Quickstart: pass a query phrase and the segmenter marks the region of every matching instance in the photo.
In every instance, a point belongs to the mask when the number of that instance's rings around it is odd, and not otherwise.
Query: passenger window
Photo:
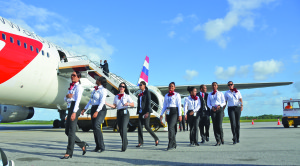
[[[24,48],[27,49],[27,45],[28,44],[24,43]]]
[[[42,49],[42,55],[44,55],[44,51]]]
[[[6,36],[3,32],[2,34],[2,39],[5,40],[6,40]]]
[[[39,53],[39,49],[37,48],[36,47],[36,52]]]
[[[48,52],[47,51],[47,56],[49,59],[50,56]]]
[[[14,41],[13,37],[10,37],[10,42],[13,43],[14,43]]]
[[[33,51],[33,47],[34,46],[30,45],[30,50]]]
[[[21,44],[20,40],[17,40],[17,43],[20,47],[21,45]]]

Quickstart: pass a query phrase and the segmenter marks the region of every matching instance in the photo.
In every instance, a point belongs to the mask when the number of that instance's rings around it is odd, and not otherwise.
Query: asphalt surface
[[[162,129],[156,133],[160,140],[160,144],[156,147],[152,137],[144,130],[144,138],[145,142],[143,148],[136,148],[137,142],[137,131],[128,133],[129,146],[126,152],[120,152],[121,148],[121,140],[119,133],[111,131],[113,129],[104,129],[104,139],[106,147],[106,151],[99,153],[89,152],[95,148],[93,132],[77,132],[78,137],[89,144],[88,152],[83,156],[80,148],[76,146],[74,151],[73,158],[66,160],[59,159],[64,155],[67,144],[67,137],[64,133],[64,129],[53,129],[50,125],[43,126],[39,125],[31,126],[26,125],[18,126],[0,124],[0,146],[5,152],[9,160],[14,160],[16,166],[24,166],[62,165],[66,166],[71,165],[164,165],[265,165],[300,165],[300,128],[283,128],[282,124],[278,127],[277,122],[263,122],[252,125],[249,123],[241,123],[241,136],[239,144],[233,145],[230,124],[223,123],[225,144],[218,147],[212,146],[216,143],[214,139],[212,125],[210,129],[210,141],[203,144],[197,147],[189,147],[189,131],[177,133],[177,149],[170,151],[166,151],[168,140],[168,133]]]

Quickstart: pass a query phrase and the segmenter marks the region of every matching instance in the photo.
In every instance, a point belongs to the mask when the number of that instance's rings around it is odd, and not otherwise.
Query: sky
[[[70,1],[6,0],[0,0],[0,15],[26,29],[31,31],[68,50],[75,52],[79,55],[86,55],[96,61],[107,59],[110,67],[110,71],[133,83],[137,83],[142,67],[145,56],[149,56],[150,61],[149,68],[149,85],[167,85],[173,81],[178,85],[191,85],[210,84],[214,81],[223,84],[231,80],[235,83],[284,82],[290,81],[295,83],[287,86],[253,89],[240,91],[243,97],[244,105],[242,116],[254,116],[266,114],[282,115],[282,100],[300,98],[300,39],[300,18],[300,0],[216,0],[204,1],[192,0],[188,1],[168,0],[161,1],[157,0],[149,1],[82,1],[76,0]],[[40,109],[36,108],[36,115],[31,119],[36,120],[56,120],[59,116],[56,110]]]

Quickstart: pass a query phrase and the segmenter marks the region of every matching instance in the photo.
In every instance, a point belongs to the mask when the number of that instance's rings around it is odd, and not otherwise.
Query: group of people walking
[[[206,92],[207,89],[205,85],[201,85],[199,94],[195,87],[187,87],[190,94],[185,100],[184,105],[184,115],[182,115],[181,106],[181,97],[179,93],[175,92],[175,82],[169,83],[169,93],[165,94],[163,106],[160,117],[161,122],[164,114],[168,125],[168,138],[169,140],[167,150],[174,150],[177,146],[176,142],[177,122],[183,119],[187,120],[190,127],[190,142],[191,146],[199,146],[198,141],[199,126],[200,128],[200,135],[202,139],[201,144],[210,139],[208,134],[209,126],[208,125],[210,120],[209,116],[211,115],[213,123],[214,134],[216,139],[216,146],[224,144],[222,124],[224,109],[228,101],[228,112],[230,120],[233,137],[233,144],[239,143],[239,123],[241,112],[243,108],[242,96],[238,90],[234,88],[233,81],[228,82],[229,91],[226,92],[224,97],[223,93],[218,91],[218,84],[215,82],[212,83],[213,92],[208,94]],[[128,109],[130,107],[134,107],[134,103],[129,94],[129,90],[124,82],[120,83],[119,88],[119,93],[115,96],[113,104],[106,103],[107,90],[106,87],[107,82],[105,77],[99,77],[96,81],[96,86],[95,86],[88,103],[82,111],[79,111],[79,105],[83,91],[83,89],[80,83],[81,73],[77,71],[71,74],[71,81],[68,93],[64,99],[67,103],[68,109],[65,132],[68,137],[68,145],[65,155],[60,159],[67,159],[72,158],[75,143],[83,150],[82,155],[85,155],[87,147],[89,146],[86,142],[82,141],[76,136],[75,132],[79,115],[84,113],[91,104],[92,126],[96,146],[93,152],[104,152],[105,148],[103,136],[100,126],[106,115],[107,111],[106,106],[117,109],[117,121],[122,142],[121,152],[125,152],[128,144],[127,135],[127,126],[129,122],[130,115]],[[159,139],[150,127],[150,114],[152,113],[151,104],[151,95],[144,81],[140,81],[139,86],[141,92],[138,96],[137,107],[137,114],[139,115],[138,130],[138,143],[137,148],[142,147],[144,142],[143,137],[143,125],[153,138],[156,147],[159,143]],[[204,127],[206,128],[204,132]]]

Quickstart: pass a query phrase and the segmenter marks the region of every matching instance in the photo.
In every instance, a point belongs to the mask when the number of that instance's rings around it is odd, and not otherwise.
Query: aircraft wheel
[[[91,129],[86,127],[85,127],[83,128],[82,129],[83,132],[87,132]]]
[[[156,132],[157,131],[161,128],[158,126],[156,126],[152,125],[151,127],[152,131]]]
[[[60,121],[57,119],[53,121],[53,128],[59,128],[60,126]]]
[[[284,128],[289,128],[289,124],[283,124]]]

